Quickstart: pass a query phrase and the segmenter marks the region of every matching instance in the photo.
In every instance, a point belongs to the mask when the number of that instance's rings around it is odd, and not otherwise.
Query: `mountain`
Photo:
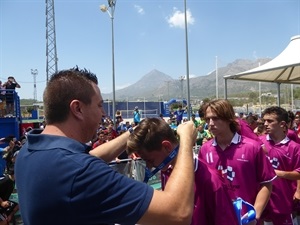
[[[164,87],[166,82],[175,80],[173,78],[157,70],[152,70],[141,78],[141,79],[134,84],[122,89],[116,91],[116,99],[119,100],[127,100],[127,96],[129,100],[133,100],[144,99],[144,97],[148,100],[153,99],[153,93],[160,89]],[[106,98],[111,98],[112,94],[111,94]],[[104,94],[103,98],[106,99],[105,94]]]
[[[157,70],[152,70],[135,83],[125,88],[116,91],[116,100],[119,101],[143,101],[145,99],[149,101],[166,100],[173,98],[181,99],[182,97],[186,98],[187,86],[185,79],[174,79],[169,75]],[[198,100],[209,97],[214,97],[216,94],[216,71],[214,71],[209,74],[190,78],[190,94],[191,100]],[[270,58],[264,58],[262,59],[252,60],[242,59],[238,59],[224,67],[218,68],[218,89],[219,97],[224,97],[224,81],[223,76],[227,75],[231,75],[257,67],[260,63],[262,65],[271,60]],[[238,93],[253,91],[258,91],[258,82],[229,80],[227,81],[228,96]],[[272,84],[264,83],[262,87],[262,91],[267,91],[274,90],[277,88]],[[103,100],[112,99],[112,93],[107,94],[103,93]]]

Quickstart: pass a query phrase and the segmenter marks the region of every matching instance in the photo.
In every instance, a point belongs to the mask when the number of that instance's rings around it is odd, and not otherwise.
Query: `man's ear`
[[[284,121],[281,121],[280,124],[281,127],[284,127],[288,128],[288,124]]]
[[[170,141],[165,140],[163,141],[162,142],[162,146],[164,150],[165,151],[169,154],[173,149],[172,148],[172,143],[171,145]]]
[[[73,116],[77,118],[82,120],[83,118],[82,103],[78,100],[73,100],[72,102],[71,100],[70,107],[70,114],[71,112]]]

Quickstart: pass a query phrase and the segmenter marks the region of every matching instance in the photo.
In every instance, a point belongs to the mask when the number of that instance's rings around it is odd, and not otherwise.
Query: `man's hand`
[[[294,192],[293,200],[299,202],[300,202],[300,190],[297,189],[295,193]]]
[[[1,207],[6,208],[10,206],[9,201],[2,201],[1,203]]]
[[[177,134],[178,134],[180,138],[186,138],[186,137],[190,138],[194,141],[193,144],[196,142],[197,134],[197,130],[193,122],[192,121],[188,121],[188,122],[183,123],[178,126],[177,129]]]

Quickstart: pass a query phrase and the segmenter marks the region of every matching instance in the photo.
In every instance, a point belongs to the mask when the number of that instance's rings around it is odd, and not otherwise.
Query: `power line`
[[[26,84],[24,83],[28,84],[32,84],[35,82],[26,81],[22,81],[18,80],[18,83],[21,84]],[[40,80],[42,81],[36,81],[36,83],[45,83],[48,81],[44,80]],[[0,77],[0,80],[5,80],[8,78]]]

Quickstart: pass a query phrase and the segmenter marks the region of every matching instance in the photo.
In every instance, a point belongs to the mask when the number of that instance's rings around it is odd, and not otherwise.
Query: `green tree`
[[[253,102],[251,103],[256,104],[257,100],[259,96],[260,95],[256,92],[250,92],[249,95],[249,102]]]

